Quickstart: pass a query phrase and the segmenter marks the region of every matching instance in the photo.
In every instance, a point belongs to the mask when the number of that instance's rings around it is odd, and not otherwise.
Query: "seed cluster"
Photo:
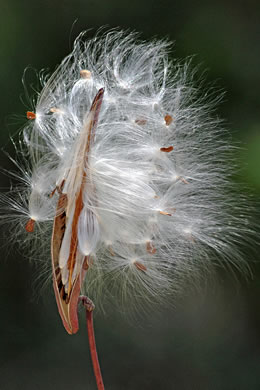
[[[31,161],[22,172],[21,179],[25,187],[18,197],[9,197],[9,204],[13,212],[26,220],[23,224],[29,235],[34,235],[40,247],[50,247],[52,226],[56,218],[64,212],[64,207],[57,208],[59,196],[67,197],[62,240],[57,265],[67,295],[87,258],[89,258],[84,287],[88,295],[95,298],[118,294],[123,299],[147,298],[153,301],[181,288],[183,279],[196,276],[203,267],[209,268],[214,259],[242,265],[243,259],[237,248],[237,243],[250,231],[242,197],[235,195],[230,181],[232,149],[218,119],[210,113],[217,99],[211,97],[208,103],[195,86],[189,63],[170,62],[167,54],[170,45],[164,41],[141,42],[135,34],[113,30],[89,40],[82,33],[75,42],[73,50],[49,79],[43,80],[43,89],[38,97],[35,111],[27,112],[28,123],[22,131],[22,153]],[[103,100],[96,118],[91,117],[95,97],[102,90]],[[71,265],[71,239],[78,250]],[[95,132],[90,133],[95,121]],[[78,207],[79,193],[82,198]]]

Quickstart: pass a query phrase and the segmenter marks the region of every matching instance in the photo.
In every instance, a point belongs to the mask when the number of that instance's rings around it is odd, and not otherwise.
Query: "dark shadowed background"
[[[38,70],[45,68],[52,70],[71,50],[73,40],[82,29],[95,28],[89,35],[102,25],[134,29],[143,33],[142,37],[148,39],[154,36],[167,37],[176,42],[173,53],[175,57],[180,58],[196,54],[194,64],[203,63],[202,69],[208,68],[207,81],[217,80],[218,87],[227,90],[223,104],[219,108],[218,115],[224,117],[235,142],[242,142],[243,149],[238,154],[243,171],[238,179],[247,182],[258,199],[260,192],[260,118],[259,114],[260,64],[260,1],[231,1],[217,0],[207,1],[179,0],[98,0],[0,0],[0,26],[1,124],[0,141],[3,148],[13,154],[13,150],[8,140],[10,134],[15,134],[26,120],[25,112],[33,108],[26,99],[21,81],[24,69],[29,65]],[[260,278],[259,254],[249,248],[247,256],[251,262],[253,277],[246,280],[238,276],[239,282],[226,271],[220,271],[213,285],[211,280],[201,293],[190,293],[172,309],[154,312],[142,319],[130,321],[117,311],[116,307],[108,308],[105,317],[97,313],[95,320],[97,342],[106,389],[117,390],[123,389],[230,390],[260,390],[260,314],[259,310]],[[59,318],[50,282],[40,293],[35,280],[38,276],[37,264],[29,264],[25,254],[15,252],[11,237],[6,249],[1,249],[0,276],[0,386],[1,390],[46,390],[90,390],[95,389],[83,313],[80,314],[81,329],[75,337],[67,335]],[[8,169],[11,165],[6,156],[1,152],[0,165]],[[1,175],[1,188],[8,187],[8,178]]]

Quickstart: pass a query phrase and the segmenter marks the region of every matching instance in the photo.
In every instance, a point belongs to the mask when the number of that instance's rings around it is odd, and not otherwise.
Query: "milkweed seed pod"
[[[19,158],[27,162],[21,170],[21,184],[1,200],[8,205],[2,220],[16,216],[16,232],[22,227],[35,242],[31,245],[39,248],[46,262],[50,262],[52,247],[53,271],[57,278],[57,292],[67,301],[78,279],[78,292],[84,290],[91,297],[103,299],[108,296],[124,302],[147,301],[155,302],[179,290],[187,277],[193,279],[216,260],[240,268],[244,262],[237,245],[250,236],[246,204],[242,195],[235,193],[231,181],[233,148],[218,118],[212,113],[218,100],[211,92],[201,95],[193,79],[194,73],[189,62],[171,62],[168,57],[169,43],[155,39],[151,42],[140,41],[137,34],[112,30],[88,40],[84,32],[76,39],[72,53],[64,59],[53,75],[43,81],[43,90],[38,96],[35,110],[27,113],[28,121],[21,134]]]

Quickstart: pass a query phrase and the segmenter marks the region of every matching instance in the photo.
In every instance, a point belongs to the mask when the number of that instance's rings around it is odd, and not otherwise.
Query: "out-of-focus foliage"
[[[237,152],[241,170],[237,180],[246,182],[259,198],[260,188],[260,118],[259,112],[260,58],[259,44],[260,26],[260,2],[251,0],[247,2],[241,1],[144,0],[121,1],[117,0],[63,0],[2,0],[0,6],[0,21],[1,123],[0,143],[3,148],[13,154],[12,144],[8,142],[9,134],[15,135],[26,120],[25,111],[33,109],[33,104],[26,96],[21,81],[24,70],[28,66],[36,69],[49,68],[52,72],[62,58],[70,52],[73,39],[84,29],[93,28],[90,37],[102,25],[134,29],[143,32],[143,38],[167,36],[176,42],[173,53],[179,58],[196,54],[194,64],[202,63],[201,70],[208,69],[206,76],[209,82],[216,80],[217,87],[227,92],[217,114],[225,118],[235,143],[242,143],[242,149]],[[199,294],[189,293],[176,307],[160,314],[154,313],[143,319],[128,321],[113,308],[107,308],[107,316],[96,315],[97,343],[107,389],[145,389],[256,390],[260,388],[260,321],[259,306],[260,284],[260,266],[253,261],[260,257],[249,248],[246,255],[252,266],[253,280],[246,281],[240,277],[238,284],[228,272],[220,272],[214,283],[210,282]],[[57,312],[50,283],[42,288],[48,275],[39,276],[40,265],[27,264],[26,253],[18,253],[6,239],[1,250],[0,296],[1,304],[1,345],[0,386],[2,390],[23,388],[28,389],[95,389],[88,351],[84,322],[82,317],[80,334],[72,337],[65,333]],[[38,85],[33,71],[29,69],[26,73],[27,86],[31,83]],[[10,170],[12,164],[2,152],[0,159],[1,166]],[[8,179],[3,175],[1,179],[1,188],[9,186]]]

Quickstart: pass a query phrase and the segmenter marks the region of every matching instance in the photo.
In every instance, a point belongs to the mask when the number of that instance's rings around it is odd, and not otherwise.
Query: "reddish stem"
[[[98,390],[104,390],[104,386],[100,367],[98,357],[95,340],[94,330],[93,321],[93,308],[89,309],[86,305],[86,313],[87,329],[88,333],[89,345],[91,356],[97,386]]]

